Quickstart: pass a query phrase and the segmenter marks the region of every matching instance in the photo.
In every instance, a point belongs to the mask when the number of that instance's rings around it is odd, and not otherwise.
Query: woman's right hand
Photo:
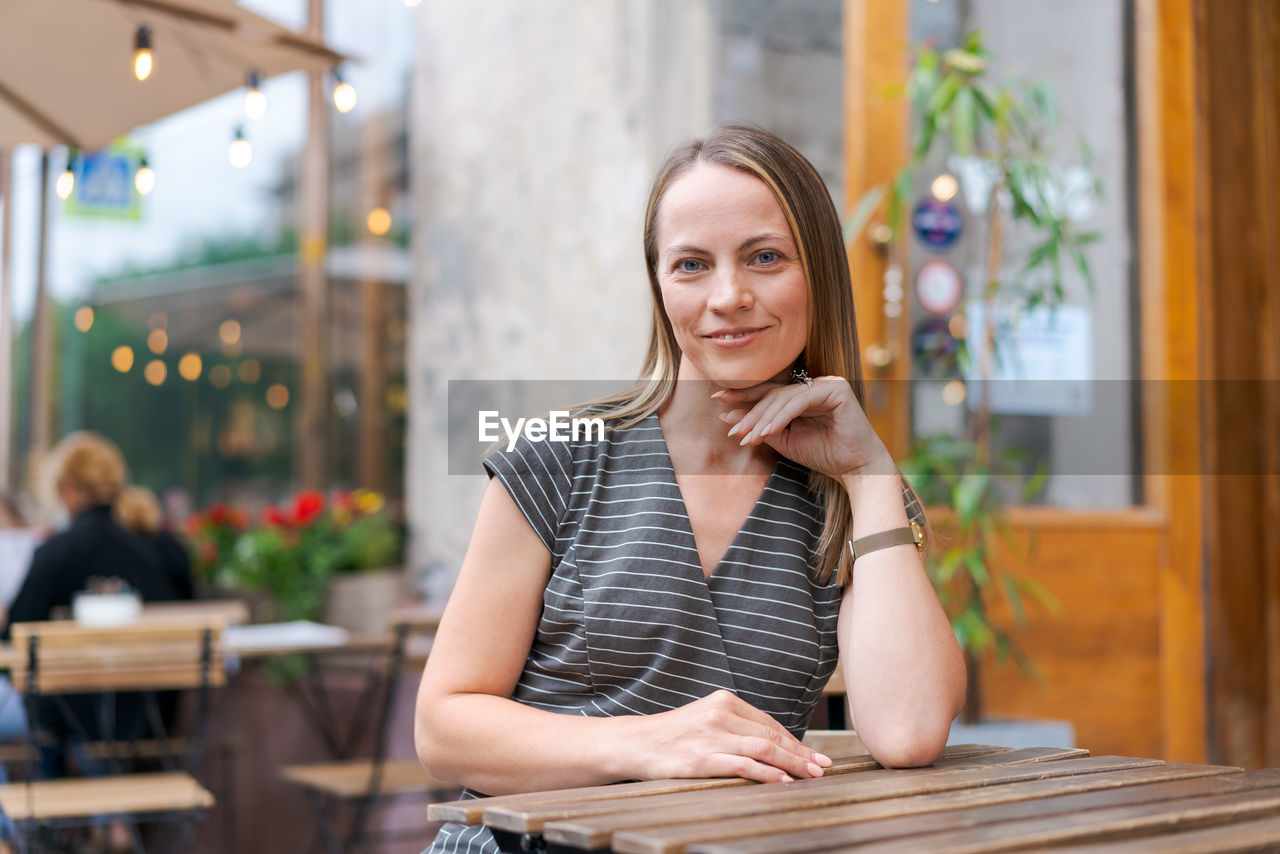
[[[626,719],[637,728],[629,744],[638,749],[636,761],[644,779],[704,777],[740,777],[761,782],[789,782],[793,780],[821,776],[831,759],[804,746],[773,718],[730,692],[723,689],[669,712]]]

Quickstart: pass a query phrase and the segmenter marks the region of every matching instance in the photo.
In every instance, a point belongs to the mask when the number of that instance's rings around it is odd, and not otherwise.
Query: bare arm
[[[951,722],[965,702],[965,664],[953,632],[925,571],[921,557],[912,544],[881,549],[858,558],[850,582],[845,588],[838,623],[839,647],[852,723],[869,752],[884,766],[911,767],[932,764],[945,744]],[[875,474],[845,479],[852,505],[854,539],[907,524],[898,474]]]
[[[597,718],[552,713],[529,707],[509,699],[522,671],[532,643],[551,566],[551,556],[499,481],[489,483],[464,563],[437,634],[418,695],[414,734],[419,758],[432,774],[492,795],[607,783],[621,780],[697,776],[741,776],[765,782],[818,775],[829,760],[807,749],[771,718],[726,691],[659,715]]]

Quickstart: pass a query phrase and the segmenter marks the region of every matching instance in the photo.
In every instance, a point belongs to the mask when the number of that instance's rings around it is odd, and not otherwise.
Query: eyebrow
[[[783,234],[770,232],[757,235],[750,238],[743,242],[738,249],[740,253],[759,243],[776,240],[791,242],[791,238]],[[668,256],[675,254],[690,254],[711,255],[707,250],[692,244],[680,244],[668,248],[663,255]]]

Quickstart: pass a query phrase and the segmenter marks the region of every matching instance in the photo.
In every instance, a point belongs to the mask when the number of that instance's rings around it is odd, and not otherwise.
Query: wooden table
[[[861,852],[981,852],[1064,846],[1092,852],[1199,852],[1280,850],[1280,768],[1247,773],[1238,768],[1168,763],[1159,760],[1112,756],[1090,757],[1086,750],[1055,748],[1010,749],[976,745],[949,746],[934,767],[887,771],[865,755],[838,757],[824,777],[785,784],[759,784],[741,780],[662,780],[432,804],[430,819],[490,826],[504,851],[611,851],[629,854],[777,854],[857,850]]]

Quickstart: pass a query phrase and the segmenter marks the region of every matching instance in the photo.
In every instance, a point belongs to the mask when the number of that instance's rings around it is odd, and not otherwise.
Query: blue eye
[[[770,264],[780,259],[780,255],[775,251],[767,250],[760,253],[756,256],[757,262],[764,264]]]
[[[675,269],[679,272],[692,273],[697,272],[703,267],[702,262],[689,258],[678,261]]]

